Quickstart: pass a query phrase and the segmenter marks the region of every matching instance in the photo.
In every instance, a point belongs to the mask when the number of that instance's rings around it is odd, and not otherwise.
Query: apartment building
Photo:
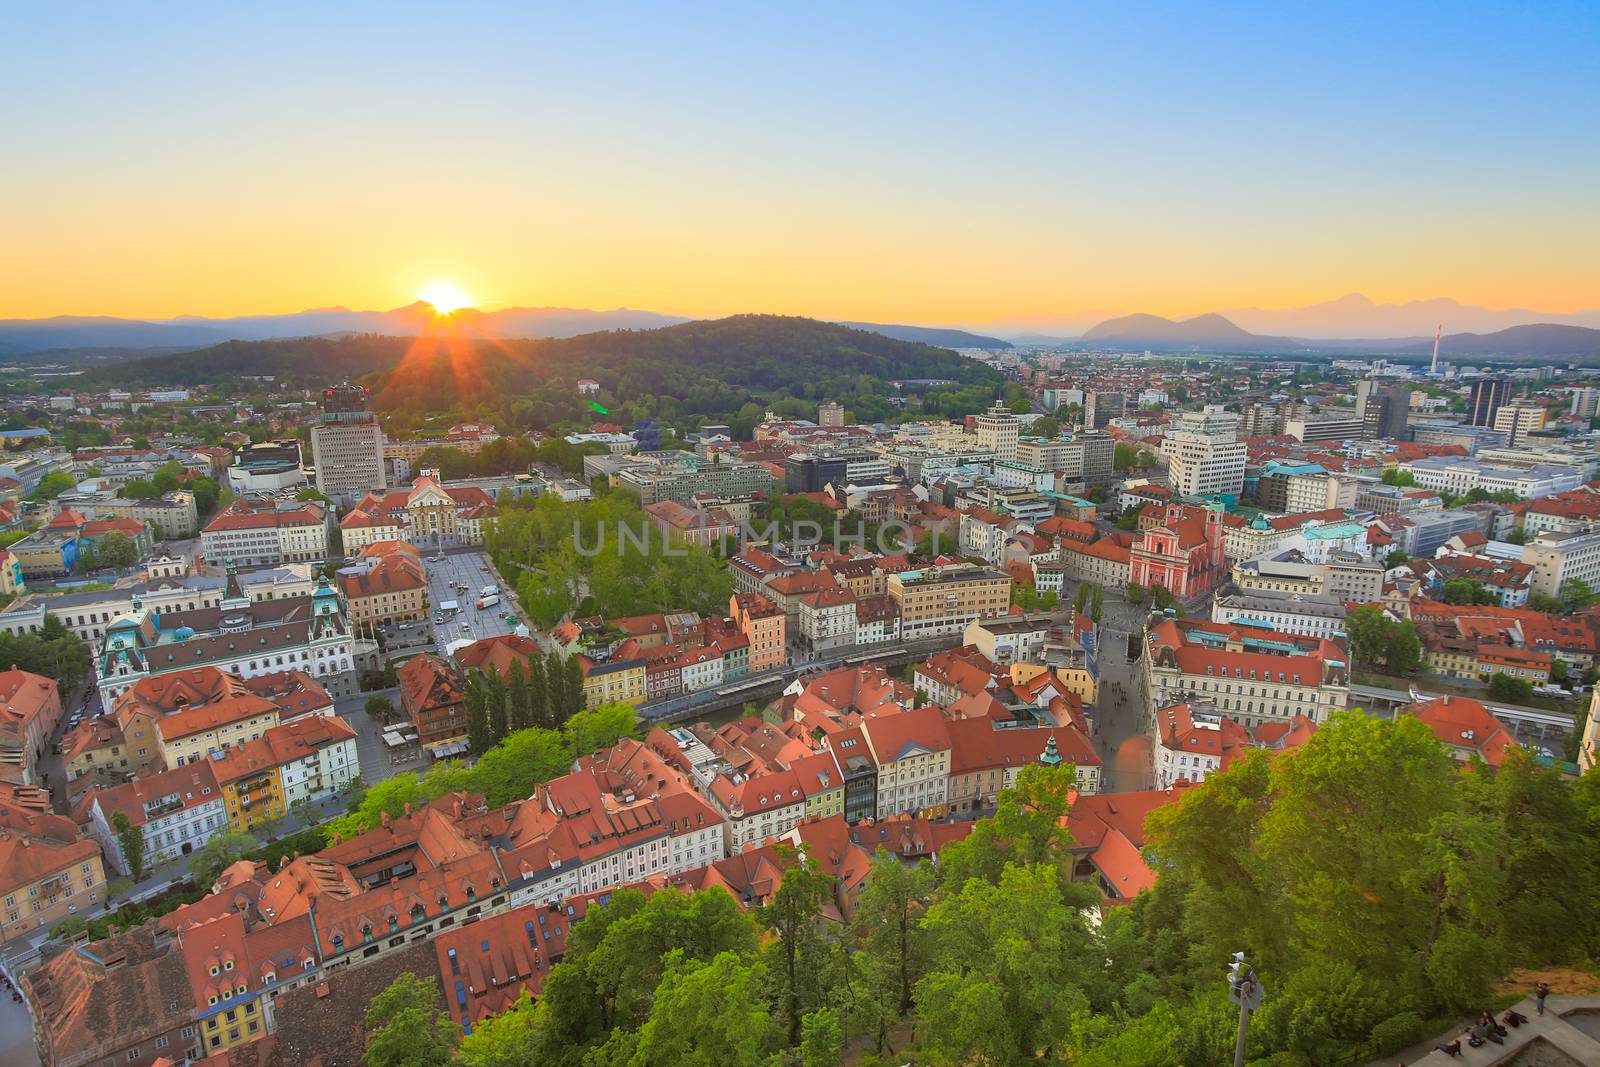
[[[1004,403],[997,402],[984,412],[975,417],[974,424],[977,448],[993,452],[999,461],[1013,462],[1018,458],[1019,421]]]
[[[39,785],[40,774],[37,766],[61,719],[62,709],[57,683],[53,679],[12,667],[0,672],[0,781],[21,785]]]
[[[1169,460],[1169,482],[1174,492],[1190,498],[1202,498],[1218,495],[1238,496],[1242,492],[1247,446],[1238,438],[1239,416],[1209,404],[1202,410],[1181,412],[1175,428],[1169,431],[1162,444],[1162,450]]]
[[[426,618],[428,582],[423,567],[414,554],[395,553],[378,556],[365,556],[338,571],[334,576],[346,605],[349,621],[352,627]]]
[[[1146,635],[1145,682],[1148,697],[1159,707],[1196,699],[1213,703],[1219,712],[1252,729],[1266,722],[1289,720],[1302,715],[1318,724],[1347,704],[1349,685],[1349,656],[1341,642],[1255,627],[1202,621],[1169,619],[1151,627]]]
[[[887,580],[887,593],[898,609],[902,639],[909,641],[945,634],[959,634],[972,620],[1003,615],[1009,608],[1011,578],[1007,574],[971,564],[959,563],[891,574]]]
[[[91,804],[91,830],[113,867],[125,876],[130,870],[112,821],[117,812],[126,816],[130,824],[143,829],[144,867],[148,868],[194,852],[229,825],[226,804],[209,761],[202,760],[95,792]]]
[[[204,703],[187,706],[155,721],[160,759],[169,769],[201,761],[258,739],[279,721],[279,708],[272,702],[249,692]]]
[[[1346,611],[1343,600],[1333,596],[1303,592],[1285,593],[1257,590],[1225,590],[1214,600],[1211,617],[1213,622],[1260,627],[1309,636],[1333,639],[1344,639]]]
[[[784,614],[771,599],[757,592],[740,592],[731,595],[729,607],[730,616],[749,642],[748,664],[750,672],[759,672],[783,666],[787,661],[787,638]]]
[[[245,567],[274,566],[286,562],[319,562],[328,557],[330,519],[326,508],[314,502],[291,502],[240,499],[230,504],[208,522],[201,533],[202,550],[207,559]]]
[[[464,736],[468,730],[463,683],[440,657],[425,653],[408,660],[398,668],[397,673],[402,707],[418,731],[420,744],[427,745],[454,740]]]
[[[324,391],[323,412],[310,434],[317,488],[326,496],[342,504],[347,504],[372,490],[386,488],[385,436],[370,410],[370,391],[346,384]]]
[[[30,936],[78,912],[89,914],[99,910],[105,881],[100,845],[92,838],[80,837],[71,819],[44,811],[36,813],[7,812],[0,822],[0,947]]]
[[[1530,593],[1558,597],[1574,581],[1583,581],[1593,590],[1600,590],[1600,533],[1569,533],[1539,532],[1523,546],[1522,561],[1534,568]]]

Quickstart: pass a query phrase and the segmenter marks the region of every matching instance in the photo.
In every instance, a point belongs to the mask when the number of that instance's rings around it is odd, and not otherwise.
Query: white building
[[[1522,561],[1533,567],[1531,592],[1557,598],[1572,581],[1583,581],[1593,590],[1600,591],[1600,533],[1563,533],[1541,532],[1523,546]]]
[[[1470,458],[1454,457],[1427,457],[1400,464],[1400,469],[1411,473],[1418,487],[1463,495],[1476,488],[1482,488],[1492,493],[1508,491],[1523,499],[1535,499],[1576,488],[1584,483],[1585,479],[1582,473],[1571,468],[1536,464],[1524,467],[1494,466]]]
[[[326,560],[329,549],[329,514],[326,508],[314,502],[238,501],[231,504],[206,524],[201,537],[203,554],[209,561],[246,566],[273,566],[286,562],[313,562]]]
[[[285,805],[291,809],[301,800],[320,801],[331,797],[361,774],[355,730],[344,719],[331,715],[311,715],[271,729],[263,735],[278,762]]]
[[[335,501],[348,503],[375,489],[387,487],[387,474],[384,460],[385,440],[381,426],[368,413],[365,419],[356,417],[354,412],[344,417],[331,413],[311,429],[312,456],[318,490]]]
[[[91,829],[112,866],[125,875],[130,874],[130,864],[122,849],[112,818],[118,811],[127,817],[129,824],[143,829],[144,869],[193,853],[229,825],[225,800],[208,760],[165,771],[96,792],[90,812]]]
[[[680,654],[682,686],[685,691],[690,692],[716,687],[722,683],[724,675],[724,661],[721,651],[713,645],[687,650]]]
[[[976,443],[980,450],[992,451],[998,460],[1016,461],[1020,426],[1019,419],[1002,403],[997,402],[985,412],[978,415],[975,420]]]
[[[878,769],[876,807],[878,819],[942,807],[947,801],[950,767],[951,743],[941,708],[930,705],[919,709],[864,719],[861,728]]]
[[[1236,722],[1218,715],[1212,705],[1181,703],[1155,709],[1152,719],[1155,781],[1155,789],[1169,789],[1179,778],[1198,784],[1252,744],[1248,732]]]
[[[1344,639],[1346,611],[1343,602],[1331,596],[1244,590],[1220,595],[1213,602],[1212,621],[1270,628],[1286,632],[1333,639]]]
[[[1238,439],[1239,416],[1214,405],[1209,405],[1201,412],[1182,412],[1177,428],[1167,434],[1161,448],[1170,461],[1169,482],[1174,492],[1187,497],[1202,497],[1218,494],[1238,495],[1242,492],[1247,446]]]

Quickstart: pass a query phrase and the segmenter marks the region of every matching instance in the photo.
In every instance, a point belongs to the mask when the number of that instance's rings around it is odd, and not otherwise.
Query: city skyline
[[[1518,13],[1469,7],[1351,15],[1331,23],[1279,11],[1167,12],[1158,20],[1009,7],[973,14],[942,10],[917,21],[886,12],[636,14],[463,8],[288,8],[278,15],[177,9],[165,23],[107,13],[94,34],[52,11],[20,15],[0,109],[9,137],[0,317],[278,314],[338,301],[352,307],[395,308],[433,280],[449,279],[490,309],[512,305],[645,308],[699,318],[754,311],[870,321],[1044,329],[1137,311],[1177,318],[1231,308],[1295,308],[1358,291],[1383,304],[1447,297],[1472,305],[1567,314],[1600,308],[1600,270],[1588,253],[1600,235],[1600,213],[1586,183],[1600,150],[1573,112],[1600,84],[1583,53],[1597,15],[1578,4]]]

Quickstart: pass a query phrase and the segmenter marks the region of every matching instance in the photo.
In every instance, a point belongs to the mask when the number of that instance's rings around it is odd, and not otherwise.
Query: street
[[[481,550],[467,552],[455,551],[439,557],[424,557],[423,562],[429,578],[428,600],[430,609],[427,625],[431,627],[438,650],[444,654],[453,643],[513,633],[514,623],[504,621],[508,614],[514,615],[515,607],[490,568],[488,558]],[[484,588],[491,585],[501,590],[499,604],[479,610],[476,605]],[[458,612],[447,612],[442,623],[434,622],[443,604],[454,601],[458,606]]]

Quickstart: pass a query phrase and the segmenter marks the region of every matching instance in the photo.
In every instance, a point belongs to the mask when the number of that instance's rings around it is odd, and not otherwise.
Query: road
[[[499,605],[480,610],[476,606],[483,588],[490,585],[500,586],[485,554],[480,550],[448,552],[441,557],[424,557],[424,563],[428,576],[430,613],[427,624],[432,630],[437,648],[446,651],[453,642],[504,635],[513,632],[513,625],[505,622],[505,616],[516,611],[503,588]],[[441,605],[454,600],[459,606],[459,612],[446,618],[442,624],[433,622]],[[464,591],[456,583],[465,584]]]

